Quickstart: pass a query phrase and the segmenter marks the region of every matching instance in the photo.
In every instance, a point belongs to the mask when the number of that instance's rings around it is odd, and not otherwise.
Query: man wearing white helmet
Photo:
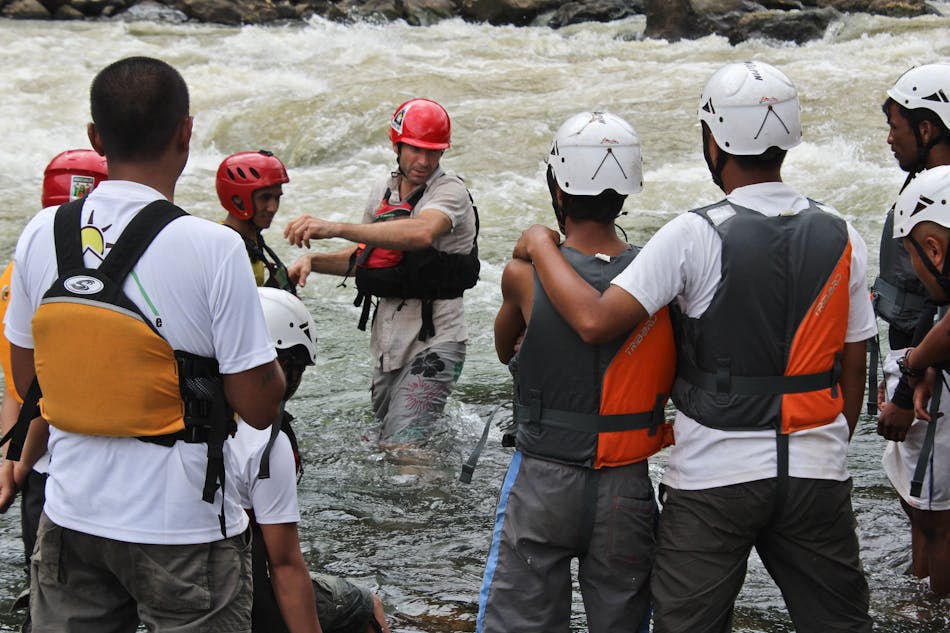
[[[662,503],[653,580],[655,631],[721,632],[730,630],[734,601],[743,584],[749,552],[754,547],[781,590],[797,632],[871,631],[867,585],[860,562],[846,459],[850,436],[856,424],[864,393],[866,340],[877,332],[865,285],[867,249],[857,232],[832,210],[801,195],[780,180],[785,151],[801,142],[801,126],[797,89],[780,70],[758,61],[723,66],[705,85],[699,108],[707,166],[727,199],[674,218],[654,235],[634,262],[602,293],[579,278],[557,253],[557,236],[539,226],[525,232],[515,254],[532,258],[547,296],[586,342],[604,341],[675,301],[678,361],[672,396],[677,408],[674,443],[661,487]]]
[[[251,633],[301,633],[322,631],[326,633],[388,633],[381,602],[372,592],[336,577],[310,573],[300,548],[298,530],[299,514],[296,484],[302,472],[297,442],[291,423],[294,418],[284,410],[282,421],[270,429],[257,430],[241,420],[234,438],[225,445],[229,469],[236,474],[238,490],[242,504],[250,516],[253,533],[252,546],[252,565],[254,593]],[[258,290],[266,322],[281,366],[288,380],[284,403],[294,396],[307,367],[316,361],[316,326],[302,301],[287,291],[262,286]]]
[[[673,429],[664,422],[663,411],[673,382],[675,357],[669,312],[665,308],[639,328],[629,328],[603,344],[586,344],[558,314],[537,282],[530,263],[515,259],[506,266],[502,280],[503,303],[495,320],[495,344],[499,359],[510,367],[514,380],[515,451],[498,503],[493,539],[485,572],[476,630],[482,633],[512,631],[523,633],[568,630],[570,620],[572,559],[578,558],[580,585],[591,633],[630,630],[638,623],[649,625],[649,581],[654,549],[654,496],[646,459],[670,443]],[[617,236],[614,223],[627,196],[642,191],[641,142],[629,123],[608,112],[583,112],[568,119],[556,133],[548,159],[547,179],[558,227],[567,236],[560,250],[573,270],[601,291],[640,251]]]
[[[945,418],[950,400],[946,373],[950,359],[950,321],[945,314],[916,347],[908,348],[897,362],[903,380],[918,388],[913,399],[917,418],[906,432],[906,436],[900,444],[892,443],[885,454],[886,472],[902,497],[902,505],[910,520],[912,529],[913,572],[919,578],[930,577],[930,588],[939,595],[950,595],[950,467],[945,459],[950,452],[950,433]],[[950,203],[950,166],[942,165],[921,172],[904,188],[895,205],[893,237],[900,240],[918,277],[935,303],[942,306],[950,304]],[[928,383],[918,384],[928,367],[935,368]],[[927,405],[931,392],[936,393]]]
[[[908,348],[920,341],[932,325],[937,308],[926,286],[916,274],[909,254],[895,238],[894,211],[893,205],[886,217],[880,248],[880,274],[874,286],[876,312],[888,323],[889,352],[883,364],[885,381],[878,392],[879,418],[878,433],[889,440],[882,459],[885,472],[901,498],[901,504],[911,523],[914,575],[926,578],[933,569],[948,568],[950,555],[934,559],[932,527],[942,514],[950,514],[950,481],[933,480],[946,469],[927,469],[925,482],[923,466],[917,465],[930,459],[930,453],[921,451],[929,425],[913,416],[912,392],[906,376],[902,376],[897,364]],[[883,107],[889,126],[888,142],[901,169],[908,172],[902,191],[907,191],[914,176],[924,170],[950,164],[950,102],[946,99],[950,91],[950,64],[936,63],[915,67],[904,73],[888,91]],[[935,585],[944,587],[943,593],[950,591],[950,580],[938,580]],[[940,424],[938,440],[948,431]]]

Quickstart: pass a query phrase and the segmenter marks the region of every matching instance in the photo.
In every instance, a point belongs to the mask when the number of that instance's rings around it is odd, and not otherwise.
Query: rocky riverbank
[[[456,16],[471,21],[497,24],[549,26],[555,28],[587,21],[613,21],[636,15],[646,15],[646,37],[672,40],[718,34],[727,37],[733,43],[756,37],[802,42],[821,37],[829,24],[844,13],[861,12],[900,17],[911,17],[937,12],[924,0],[510,0],[0,0],[0,16],[15,19],[120,19],[212,22],[229,25],[260,24],[306,19],[315,15],[336,21],[370,20],[403,20],[412,25],[426,25]]]

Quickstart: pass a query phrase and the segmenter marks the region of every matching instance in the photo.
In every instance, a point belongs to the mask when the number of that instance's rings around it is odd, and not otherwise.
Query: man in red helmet
[[[33,445],[34,454],[22,456],[20,461],[4,460],[0,466],[0,514],[7,511],[18,493],[22,491],[20,508],[21,518],[21,536],[24,545],[25,571],[29,580],[31,555],[45,498],[44,489],[49,461],[44,442]],[[45,168],[41,199],[43,208],[59,205],[86,196],[102,181],[108,179],[108,170],[105,157],[90,149],[75,149],[62,152],[54,157]],[[14,386],[10,364],[10,343],[0,331],[0,362],[4,375],[3,399],[0,408],[0,434],[5,434],[16,422],[22,401]],[[9,301],[13,264],[12,260],[0,277],[0,322],[4,318]],[[18,599],[14,606],[26,606],[25,600]],[[1,450],[6,455],[7,444]]]
[[[244,240],[257,285],[279,288],[296,294],[296,285],[288,279],[287,269],[276,254],[264,241],[262,231],[270,226],[279,208],[283,184],[290,182],[285,166],[273,153],[264,150],[253,152],[243,152],[234,154],[223,160],[217,171],[216,188],[219,200],[228,213],[223,223],[240,234]]]
[[[342,238],[359,245],[328,253],[305,253],[289,269],[290,276],[303,287],[310,272],[344,275],[355,274],[358,291],[358,305],[362,303],[361,330],[369,319],[371,297],[378,297],[370,344],[374,365],[371,393],[375,419],[381,424],[380,441],[385,446],[418,443],[428,437],[433,421],[440,416],[462,369],[468,335],[463,312],[462,293],[476,283],[479,269],[476,242],[479,221],[470,195],[460,178],[446,174],[440,166],[441,157],[450,144],[451,122],[443,106],[427,99],[412,99],[398,106],[390,122],[390,136],[398,167],[372,189],[361,223],[332,222],[306,215],[293,220],[284,231],[291,244],[309,247],[312,239]]]

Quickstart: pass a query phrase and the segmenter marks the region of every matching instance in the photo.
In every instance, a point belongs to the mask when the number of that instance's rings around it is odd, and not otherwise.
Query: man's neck
[[[575,221],[569,217],[565,219],[566,236],[564,244],[586,255],[592,255],[600,253],[610,256],[618,255],[630,246],[618,237],[613,222],[605,223],[592,220]]]
[[[229,213],[223,223],[237,232],[247,241],[256,244],[259,236],[259,232],[256,226],[250,220],[240,220]]]

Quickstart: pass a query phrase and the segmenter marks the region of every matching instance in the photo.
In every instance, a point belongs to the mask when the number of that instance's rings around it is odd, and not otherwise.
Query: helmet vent
[[[941,89],[936,92],[928,96],[922,98],[923,100],[932,101],[943,103],[948,103],[950,101],[942,89]]]
[[[235,175],[234,174],[230,168],[227,169],[227,174],[229,178],[229,179],[233,180],[235,179]]]
[[[256,179],[260,179],[261,177],[259,172],[253,167],[249,167],[249,169],[251,173],[254,177]]]
[[[237,167],[237,172],[240,177],[240,178],[245,179],[246,177],[246,175],[241,167]]]

